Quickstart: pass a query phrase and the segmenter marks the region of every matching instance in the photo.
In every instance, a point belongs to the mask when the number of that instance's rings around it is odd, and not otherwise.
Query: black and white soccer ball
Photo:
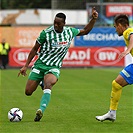
[[[12,122],[17,122],[21,121],[23,117],[23,113],[22,110],[21,110],[18,108],[14,108],[10,109],[10,111],[8,113],[8,119]]]

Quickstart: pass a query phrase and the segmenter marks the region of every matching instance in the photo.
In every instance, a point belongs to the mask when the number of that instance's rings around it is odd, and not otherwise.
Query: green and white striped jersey
[[[38,42],[41,46],[39,54],[39,57],[37,61],[41,60],[44,64],[44,65],[51,66],[55,66],[59,68],[62,66],[62,61],[64,58],[68,50],[68,48],[69,48],[73,38],[77,35],[79,34],[80,30],[75,28],[69,27],[65,27],[64,26],[63,31],[62,33],[58,33],[54,30],[54,26],[52,26],[48,28],[47,29],[42,31],[40,34],[40,35],[37,39]]]

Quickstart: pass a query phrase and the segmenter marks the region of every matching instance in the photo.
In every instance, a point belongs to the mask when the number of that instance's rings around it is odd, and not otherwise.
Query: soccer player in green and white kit
[[[57,82],[60,75],[60,69],[62,65],[62,61],[64,58],[70,46],[72,39],[76,36],[80,36],[85,35],[89,33],[93,27],[98,17],[98,14],[94,7],[92,10],[92,18],[88,24],[82,29],[81,30],[74,28],[70,27],[66,27],[65,24],[66,15],[64,13],[60,13],[56,14],[54,21],[54,24],[45,30],[41,32],[39,37],[38,37],[34,46],[31,50],[25,65],[21,68],[19,74],[18,72],[18,77],[21,73],[24,76],[26,76],[26,72],[29,65],[32,59],[33,59],[39,49],[39,57],[34,64],[30,73],[29,76],[26,86],[25,90],[25,94],[28,96],[32,95],[32,94],[36,89],[40,81],[44,80],[44,89],[43,91],[44,93],[41,100],[39,109],[37,110],[36,115],[34,121],[40,121],[47,106],[50,100],[51,90],[53,85]]]

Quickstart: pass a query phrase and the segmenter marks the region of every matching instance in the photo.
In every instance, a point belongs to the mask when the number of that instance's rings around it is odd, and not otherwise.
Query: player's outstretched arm
[[[79,34],[77,35],[80,36],[85,35],[89,33],[92,29],[93,28],[97,18],[98,18],[98,13],[95,8],[96,7],[93,7],[92,12],[92,17],[88,24],[82,29],[81,29]]]
[[[19,74],[18,72],[18,77],[21,73],[21,75],[26,76],[27,75],[26,72],[29,65],[32,60],[36,54],[40,46],[40,44],[36,41],[35,45],[34,46],[31,50],[28,56],[28,58],[25,65],[21,68]]]

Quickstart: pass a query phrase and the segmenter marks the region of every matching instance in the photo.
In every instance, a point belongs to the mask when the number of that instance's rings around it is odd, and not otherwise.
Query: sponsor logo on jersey
[[[52,43],[51,45],[55,47],[65,46],[69,44],[67,41],[63,41],[65,42],[60,42]]]
[[[59,42],[60,45],[67,45],[69,43],[65,41],[63,42]]]

